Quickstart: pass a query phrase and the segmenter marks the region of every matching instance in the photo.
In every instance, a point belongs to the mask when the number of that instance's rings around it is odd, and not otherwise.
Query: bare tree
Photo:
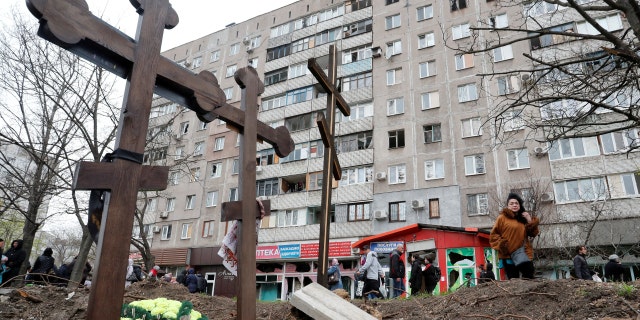
[[[462,53],[486,55],[489,62],[484,72],[478,75],[483,79],[483,89],[494,103],[488,119],[497,129],[495,133],[497,142],[508,140],[511,132],[504,128],[513,118],[518,118],[530,131],[530,137],[543,142],[566,138],[592,136],[615,132],[632,148],[637,148],[637,128],[640,124],[640,58],[638,37],[640,33],[640,6],[636,0],[614,0],[591,1],[569,0],[535,0],[523,5],[522,1],[502,0],[491,2],[495,7],[491,11],[489,19],[480,19],[470,29],[471,36],[465,41],[451,41],[447,31],[443,29],[445,40],[449,46]],[[512,57],[517,58],[517,63],[499,63]]]

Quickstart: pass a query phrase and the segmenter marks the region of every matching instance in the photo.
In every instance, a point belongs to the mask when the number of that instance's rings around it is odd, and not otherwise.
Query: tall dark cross
[[[162,190],[167,186],[168,167],[142,166],[151,105],[154,92],[195,111],[200,120],[209,122],[219,117],[244,134],[244,144],[253,145],[253,154],[243,158],[248,163],[247,157],[253,159],[254,173],[249,184],[255,184],[255,149],[256,137],[273,145],[277,154],[283,158],[293,150],[293,142],[286,127],[272,128],[256,119],[255,112],[246,113],[226,103],[226,98],[214,75],[206,70],[196,75],[160,55],[163,30],[173,28],[178,22],[178,15],[172,8],[168,0],[129,0],[140,16],[135,40],[126,35],[93,15],[84,0],[27,0],[27,6],[40,23],[38,35],[124,78],[127,82],[112,162],[81,162],[76,169],[73,186],[77,190],[106,190],[104,210],[101,219],[96,265],[86,319],[119,319],[134,215],[138,190]],[[255,319],[255,300],[243,299],[243,305],[238,304],[238,310],[243,310],[242,319]],[[257,108],[256,97],[259,89],[247,89],[243,90],[243,104],[248,103],[247,111]],[[247,76],[240,71],[242,86],[256,86],[257,75]],[[254,253],[252,271],[255,267],[255,250],[249,250]],[[244,244],[251,243],[255,248],[255,241],[245,240]],[[251,166],[245,165],[245,170]]]
[[[326,75],[314,58],[308,59],[308,68],[327,93],[327,99],[326,118],[322,113],[318,113],[316,121],[318,125],[325,149],[323,172],[323,180],[321,202],[321,211],[319,243],[319,255],[317,277],[317,282],[323,286],[327,286],[328,256],[329,246],[330,224],[331,196],[332,192],[333,178],[339,181],[341,178],[342,171],[336,154],[334,142],[335,120],[335,107],[337,105],[342,114],[346,116],[350,116],[350,108],[339,92],[336,86],[337,72],[337,51],[334,45],[330,45],[329,50],[329,56],[328,75]]]

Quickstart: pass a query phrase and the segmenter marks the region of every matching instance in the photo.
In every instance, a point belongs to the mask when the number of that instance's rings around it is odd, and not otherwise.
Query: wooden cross
[[[327,114],[326,119],[322,113],[318,113],[316,121],[325,147],[323,173],[323,180],[321,202],[321,215],[320,224],[318,269],[317,274],[317,282],[323,286],[327,286],[328,257],[330,226],[330,217],[332,186],[332,178],[340,181],[342,173],[335,149],[334,141],[335,123],[335,110],[336,104],[343,115],[350,116],[350,108],[335,85],[337,77],[337,51],[334,45],[329,45],[329,54],[328,77],[313,57],[308,60],[308,68],[327,93]]]
[[[196,75],[160,55],[163,30],[173,28],[178,22],[178,15],[172,8],[168,0],[130,0],[140,16],[135,41],[92,14],[83,0],[27,0],[27,6],[40,23],[38,35],[118,75],[127,79],[122,111],[117,134],[113,162],[105,163],[82,162],[77,166],[73,187],[77,190],[103,189],[111,191],[106,195],[101,227],[105,231],[100,233],[94,277],[86,319],[118,319],[121,308],[128,254],[138,190],[162,190],[167,186],[168,167],[142,166],[151,105],[154,91],[170,100],[186,106],[195,112],[202,121],[209,122],[219,117],[245,134],[244,143],[250,146],[243,149],[243,155],[253,146],[253,154],[246,155],[253,159],[253,170],[252,181],[245,181],[255,188],[255,136],[273,145],[277,154],[282,157],[290,153],[294,145],[287,129],[283,127],[274,129],[256,119],[257,74],[247,75],[241,70],[235,80],[244,87],[242,100],[246,113],[226,103],[226,99],[214,75],[206,71]],[[248,308],[241,319],[251,319],[250,310],[255,314],[255,287],[253,287],[253,301],[244,300],[237,309]],[[253,272],[255,267],[255,250],[250,250],[253,254],[253,265],[248,265]],[[254,231],[247,234],[255,239]],[[247,164],[243,170],[252,170]]]

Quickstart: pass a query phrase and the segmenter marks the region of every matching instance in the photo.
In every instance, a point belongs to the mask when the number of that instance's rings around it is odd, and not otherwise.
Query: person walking
[[[12,281],[13,278],[19,275],[20,269],[26,258],[26,253],[24,249],[22,249],[23,243],[23,239],[17,239],[12,242],[11,246],[4,254],[8,259],[6,265],[8,269],[3,276],[3,284]]]
[[[422,288],[422,269],[420,259],[419,260],[415,254],[411,256],[411,268],[409,282],[411,291],[411,295],[416,295],[420,293]]]
[[[438,284],[440,280],[441,274],[440,268],[433,264],[436,258],[435,255],[430,254],[425,257],[425,268],[422,272],[425,285],[425,289],[426,293],[431,295]]]
[[[518,194],[510,193],[507,199],[507,207],[502,210],[495,222],[490,234],[490,244],[492,248],[496,250],[504,268],[508,279],[519,278],[522,273],[522,278],[533,279],[535,271],[533,260],[533,248],[529,238],[533,238],[539,234],[539,219],[528,213],[523,206],[523,200]],[[527,261],[518,261],[514,263],[512,256],[517,250],[525,250]]]
[[[333,283],[329,283],[329,290],[334,291],[332,290],[343,289],[343,284],[342,282],[340,270],[339,263],[338,259],[334,258],[333,258],[331,262],[331,265],[327,273],[328,278],[330,279],[335,276],[337,280],[337,282]]]
[[[356,274],[358,275],[366,272],[365,282],[363,290],[363,297],[370,292],[372,297],[373,296],[380,298],[385,298],[380,292],[380,279],[384,279],[384,272],[378,260],[377,254],[375,251],[371,251],[368,245],[364,245],[362,250],[365,255],[366,253],[366,259],[365,264],[360,267]]]
[[[604,277],[610,281],[619,282],[623,281],[622,276],[624,272],[624,268],[621,263],[618,256],[615,254],[609,255],[609,260],[606,264],[604,269],[605,271]]]
[[[390,258],[390,271],[389,276],[393,281],[393,289],[392,293],[391,298],[399,297],[407,290],[404,283],[405,271],[405,264],[402,256],[404,252],[404,244],[399,244],[396,249],[392,251]]]
[[[586,261],[587,248],[584,246],[578,246],[576,249],[577,254],[574,256],[573,261],[575,276],[579,279],[588,280],[592,280],[592,276],[589,270],[587,260]]]
[[[48,275],[54,268],[55,260],[56,259],[52,257],[53,251],[51,248],[46,248],[41,256],[38,257],[35,262],[29,275],[28,274],[27,280],[37,283],[49,283],[49,279]]]
[[[198,279],[195,273],[195,269],[193,268],[188,269],[188,274],[185,281],[190,293],[196,293],[197,289]]]

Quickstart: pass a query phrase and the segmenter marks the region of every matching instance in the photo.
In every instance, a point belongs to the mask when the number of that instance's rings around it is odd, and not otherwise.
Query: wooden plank
[[[376,318],[357,307],[350,302],[338,296],[321,285],[317,283],[312,283],[293,293],[290,303],[299,310],[316,320],[375,320]]]
[[[221,221],[223,222],[237,220],[242,220],[242,201],[233,201],[229,202],[223,202],[222,204]],[[266,216],[270,215],[271,208],[270,205],[270,200],[261,200],[264,207],[265,215]],[[260,217],[259,205],[256,202],[256,218]]]

